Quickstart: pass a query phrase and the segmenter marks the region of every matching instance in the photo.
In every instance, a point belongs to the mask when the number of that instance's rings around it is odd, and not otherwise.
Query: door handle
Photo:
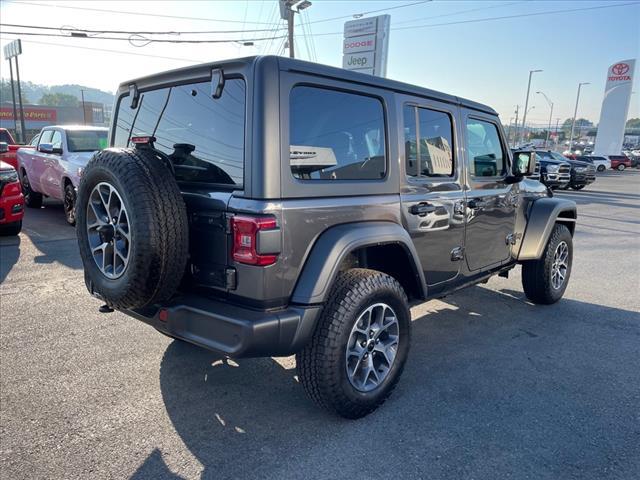
[[[412,205],[409,209],[409,213],[420,216],[424,216],[430,213],[435,212],[436,208],[435,206],[426,202],[422,202],[417,204]]]
[[[471,209],[479,209],[485,206],[485,202],[481,200],[477,199],[472,199],[467,202],[467,207]]]

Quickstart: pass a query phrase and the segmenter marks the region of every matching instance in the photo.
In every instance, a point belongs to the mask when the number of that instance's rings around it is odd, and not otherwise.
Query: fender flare
[[[424,299],[427,294],[423,270],[419,258],[409,234],[401,225],[391,222],[360,222],[338,225],[329,229],[322,233],[313,246],[306,260],[291,299],[294,304],[318,304],[324,302],[338,273],[339,267],[346,256],[356,249],[367,246],[376,246],[388,244],[398,244],[403,247],[421,288]]]
[[[550,236],[554,226],[558,221],[569,224],[572,235],[575,228],[575,223],[577,219],[577,210],[576,203],[570,200],[553,197],[551,198],[541,198],[536,200],[531,204],[527,218],[527,222],[520,250],[517,259],[519,261],[535,260],[541,258],[542,254]]]

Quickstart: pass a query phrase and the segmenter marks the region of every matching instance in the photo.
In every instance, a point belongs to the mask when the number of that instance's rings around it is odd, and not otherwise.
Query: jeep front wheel
[[[352,269],[339,274],[310,343],[296,357],[298,376],[308,396],[319,405],[346,418],[360,418],[372,412],[386,400],[397,384],[407,359],[410,343],[410,314],[405,292],[395,279],[381,272],[364,269]]]
[[[537,304],[552,304],[561,299],[567,287],[572,267],[572,257],[573,249],[571,232],[564,224],[556,224],[553,229],[544,251],[540,259],[524,262],[522,266],[522,283],[525,294],[530,301]]]

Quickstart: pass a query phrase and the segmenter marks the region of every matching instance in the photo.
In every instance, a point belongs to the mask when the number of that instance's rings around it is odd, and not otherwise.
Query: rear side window
[[[67,130],[67,144],[69,152],[88,152],[100,150],[106,148],[107,144],[107,131],[97,130]]]
[[[212,99],[210,82],[205,82],[159,89],[142,93],[137,109],[130,109],[127,95],[122,97],[117,115],[114,140],[114,146],[121,147],[131,146],[130,139],[137,136],[152,136],[156,137],[155,148],[167,155],[173,164],[176,179],[183,182],[214,183],[239,186],[243,184],[244,164],[245,109],[245,82],[241,79],[227,79],[220,99]]]
[[[290,169],[295,178],[307,180],[374,180],[384,178],[386,173],[386,145],[384,111],[380,100],[368,96],[307,86],[298,86],[293,88],[290,97]]]
[[[409,177],[450,177],[454,175],[453,137],[453,131],[451,117],[446,113],[425,108],[408,105],[404,107],[404,135],[406,172]]]
[[[53,135],[51,141],[52,147],[58,149],[62,148],[62,135],[59,130],[58,132],[57,130],[53,132]]]
[[[466,138],[469,163],[469,169],[472,176],[477,177],[495,177],[504,175],[506,171],[506,165],[504,152],[496,125],[485,121],[471,118],[467,120],[466,128],[467,132]]]

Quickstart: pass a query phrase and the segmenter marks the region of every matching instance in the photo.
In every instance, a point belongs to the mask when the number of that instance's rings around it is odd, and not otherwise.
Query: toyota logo
[[[629,70],[629,65],[625,63],[619,63],[614,65],[611,69],[612,73],[615,75],[620,76],[626,74]]]

